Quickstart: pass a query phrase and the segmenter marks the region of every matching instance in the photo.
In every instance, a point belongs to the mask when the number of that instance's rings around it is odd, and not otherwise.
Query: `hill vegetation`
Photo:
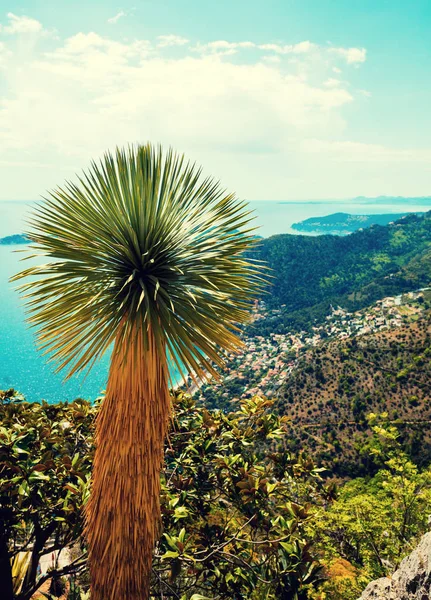
[[[314,236],[278,235],[262,240],[254,253],[254,257],[267,262],[272,271],[273,281],[265,300],[270,308],[279,309],[279,314],[270,320],[255,323],[248,331],[249,335],[268,335],[272,333],[283,333],[297,329],[309,329],[314,323],[322,320],[329,312],[331,304],[338,304],[349,310],[356,310],[368,306],[380,298],[427,286],[431,280],[431,212],[423,216],[409,215],[400,221],[386,226],[376,226],[342,237],[326,235]]]
[[[343,476],[365,474],[373,469],[364,457],[362,449],[370,432],[366,417],[369,412],[387,412],[390,420],[399,422],[403,442],[411,457],[420,464],[428,464],[431,459],[431,438],[428,431],[431,417],[431,315],[428,309],[417,321],[406,323],[400,328],[342,340],[332,340],[327,343],[307,349],[299,359],[293,371],[278,390],[277,409],[290,419],[290,447],[298,449],[305,447],[334,473]]]
[[[387,412],[391,421],[399,423],[402,447],[417,464],[426,465],[431,461],[431,437],[428,432],[431,419],[431,340],[429,291],[413,294],[403,293],[428,287],[431,280],[431,212],[422,216],[410,215],[392,225],[372,227],[345,237],[322,236],[316,237],[282,235],[262,240],[256,253],[260,259],[267,260],[275,279],[265,299],[265,309],[256,308],[257,317],[245,332],[246,349],[240,365],[234,357],[228,365],[226,381],[202,388],[201,399],[210,406],[228,409],[231,399],[247,396],[246,386],[277,397],[276,409],[290,420],[289,447],[293,452],[304,448],[333,475],[341,477],[373,474],[375,467],[362,450],[371,432],[366,417],[369,412]],[[383,297],[391,303],[393,314],[385,317],[378,306]],[[417,308],[403,304],[403,298],[410,295],[417,297]],[[370,323],[386,322],[385,327],[367,326],[368,318]],[[332,316],[340,312],[337,322]],[[401,326],[392,327],[396,320]]]

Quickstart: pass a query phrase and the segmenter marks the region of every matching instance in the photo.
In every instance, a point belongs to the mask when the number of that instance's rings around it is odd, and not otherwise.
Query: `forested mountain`
[[[380,298],[427,286],[431,280],[431,211],[422,216],[410,215],[392,224],[385,226],[376,225],[343,237],[327,235],[314,237],[295,235],[276,235],[262,240],[252,255],[256,258],[266,261],[272,270],[273,280],[265,300],[269,308],[280,309],[280,314],[275,318],[254,324],[251,332],[267,335],[271,332],[281,333],[289,329],[310,327],[316,319],[321,320],[327,314],[331,304],[338,304],[350,310],[356,310],[367,306]]]
[[[277,409],[288,418],[292,448],[306,448],[335,474],[352,476],[369,472],[370,465],[363,458],[363,449],[370,431],[366,417],[371,413],[388,413],[388,420],[401,423],[400,428],[409,454],[419,463],[428,464],[431,458],[431,438],[429,434],[431,418],[431,313],[427,309],[418,320],[399,328],[351,338],[344,340],[333,340],[321,345],[309,348],[299,359],[294,370],[279,389],[277,395]]]
[[[255,389],[276,396],[278,411],[289,419],[291,449],[309,451],[335,475],[348,476],[370,473],[372,468],[362,451],[370,432],[366,415],[387,412],[391,421],[400,421],[406,451],[416,460],[428,464],[431,459],[431,437],[428,433],[431,414],[431,319],[429,291],[421,294],[422,312],[407,318],[400,327],[391,327],[389,318],[387,329],[367,328],[367,323],[382,320],[373,304],[391,296],[391,305],[399,305],[397,320],[401,319],[404,311],[401,294],[429,287],[431,280],[431,211],[422,216],[410,215],[392,224],[371,227],[344,237],[326,235],[317,237],[281,235],[262,240],[255,252],[256,257],[267,262],[272,269],[273,281],[265,298],[265,305],[256,309],[256,318],[246,331],[246,350],[240,366],[234,358],[228,365],[225,382],[202,390],[203,400],[210,406],[225,406],[231,398],[242,398]],[[333,326],[333,314],[341,312],[338,324]],[[335,310],[339,305],[346,311]]]

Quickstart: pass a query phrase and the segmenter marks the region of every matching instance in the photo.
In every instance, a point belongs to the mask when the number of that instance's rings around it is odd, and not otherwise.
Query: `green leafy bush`
[[[94,424],[97,408],[82,400],[54,405],[24,402],[22,397],[10,390],[0,394],[0,557],[10,557],[0,561],[0,584],[5,600],[16,597],[20,600],[28,600],[44,581],[78,569],[83,563],[78,559],[73,567],[56,569],[47,575],[38,579],[37,568],[43,553],[59,551],[78,541],[82,530],[81,508],[87,496],[93,452],[93,438]],[[11,588],[10,561],[26,550],[32,551],[20,591],[16,596]]]
[[[243,402],[237,411],[227,415],[220,411],[209,412],[198,408],[189,395],[179,392],[173,395],[174,417],[166,447],[166,463],[162,478],[162,509],[164,532],[154,552],[152,597],[160,598],[172,595],[185,599],[203,597],[217,599],[245,598],[254,599],[306,599],[308,590],[320,580],[320,566],[316,561],[304,528],[325,496],[319,471],[306,457],[296,458],[287,453],[285,420],[272,413],[272,401],[257,397]],[[16,600],[28,600],[43,581],[82,570],[86,561],[79,554],[71,566],[57,569],[38,579],[36,573],[39,558],[45,551],[69,547],[79,541],[82,528],[82,507],[87,497],[93,450],[94,421],[98,408],[82,400],[54,405],[27,403],[11,392],[3,394],[0,406],[2,425],[0,432],[0,493],[2,501],[1,522],[3,538],[10,559],[26,547],[32,548],[32,555],[21,593],[9,595]],[[0,588],[7,589],[7,569],[0,569]]]
[[[378,416],[371,413],[368,417],[374,435],[362,450],[371,455],[381,467],[374,477],[353,479],[343,485],[336,501],[318,514],[317,519],[310,524],[309,534],[321,551],[323,561],[328,565],[329,581],[323,584],[320,591],[328,593],[331,600],[355,600],[369,581],[393,573],[403,557],[411,551],[420,536],[427,530],[431,503],[431,469],[419,470],[402,450],[397,428],[388,421],[388,414]],[[342,577],[330,576],[335,562],[344,561],[352,568]]]

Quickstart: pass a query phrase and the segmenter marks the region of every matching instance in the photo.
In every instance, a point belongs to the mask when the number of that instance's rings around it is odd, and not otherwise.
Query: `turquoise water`
[[[13,252],[21,246],[0,246],[0,298],[1,314],[0,337],[0,389],[7,389],[13,387],[25,395],[28,400],[34,401],[44,399],[51,402],[63,400],[72,400],[77,397],[93,399],[103,390],[106,382],[109,356],[105,356],[86,378],[75,377],[66,383],[62,382],[63,375],[55,374],[53,365],[47,362],[45,357],[37,351],[33,332],[25,322],[23,303],[15,289],[16,285],[8,282],[9,277],[19,271],[23,266],[20,262],[20,253]]]
[[[78,376],[64,383],[62,374],[55,374],[53,366],[37,351],[32,330],[26,325],[23,304],[15,289],[16,285],[9,283],[9,277],[23,268],[19,261],[22,255],[15,251],[21,246],[0,246],[0,389],[7,389],[13,387],[25,395],[28,400],[35,401],[45,400],[52,402],[63,400],[72,400],[77,397],[93,399],[104,389],[107,379],[109,356],[105,356],[85,378]],[[290,224],[312,216],[321,216],[337,212],[350,212],[356,214],[373,214],[428,210],[431,206],[407,204],[366,204],[350,202],[311,202],[285,203],[269,202],[251,202],[250,206],[256,213],[257,223],[260,227],[258,233],[265,237],[275,234],[292,232]],[[22,202],[0,202],[0,237],[25,231],[24,218],[31,204]],[[172,378],[176,380],[179,374],[172,370]]]
[[[78,397],[94,399],[103,391],[107,380],[110,352],[106,353],[99,362],[86,376],[76,376],[64,383],[64,374],[55,373],[55,366],[46,359],[37,349],[33,330],[26,324],[23,301],[16,290],[17,284],[9,283],[9,278],[23,268],[31,265],[27,259],[24,266],[20,261],[22,253],[15,250],[24,246],[0,246],[0,305],[1,309],[0,332],[0,389],[8,389],[12,387],[20,391],[29,401],[39,401],[43,399],[49,402],[64,400],[72,400]],[[174,383],[181,377],[178,372],[172,365],[171,376]]]
[[[422,202],[415,204],[414,199],[392,203],[388,200],[380,199],[376,201],[354,199],[343,201],[325,200],[327,201],[291,202],[261,201],[249,202],[250,208],[256,214],[256,224],[259,228],[258,234],[264,237],[282,233],[296,233],[291,228],[292,224],[307,218],[323,216],[337,212],[346,212],[354,214],[374,214],[411,212],[422,212],[431,209],[431,198],[422,200]],[[35,202],[15,201],[0,201],[0,238],[15,233],[22,233],[25,229],[25,220]]]

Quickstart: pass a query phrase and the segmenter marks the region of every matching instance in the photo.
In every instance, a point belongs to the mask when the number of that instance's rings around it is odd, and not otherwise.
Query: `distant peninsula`
[[[17,245],[28,244],[31,240],[26,236],[22,234],[14,234],[4,237],[0,238],[0,245]]]
[[[292,229],[300,232],[339,235],[345,235],[372,225],[380,225],[384,226],[403,218],[412,213],[385,214],[367,215],[356,215],[341,212],[319,217],[312,217],[297,223],[292,224]],[[418,215],[423,213],[414,213]]]

